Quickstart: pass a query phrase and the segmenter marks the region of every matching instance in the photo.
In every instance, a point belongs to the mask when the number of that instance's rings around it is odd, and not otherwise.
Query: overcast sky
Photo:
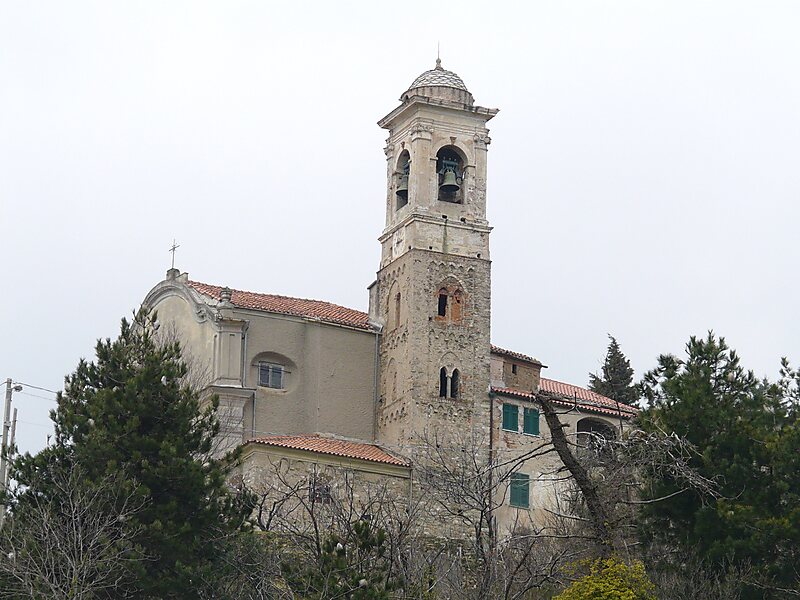
[[[798,226],[800,211],[800,2],[677,1],[381,2],[87,2],[1,1],[0,13],[0,377],[58,390],[81,357],[92,357],[95,339],[117,335],[119,319],[130,314],[168,269],[172,238],[180,243],[176,265],[194,279],[241,289],[323,299],[364,310],[380,257],[377,238],[384,225],[385,133],[374,123],[397,105],[399,96],[419,73],[433,67],[439,42],[444,67],[461,75],[479,105],[502,109],[491,125],[488,194],[493,266],[493,342],[537,357],[549,366],[545,376],[585,386],[589,372],[599,369],[610,333],[617,337],[639,376],[664,352],[680,353],[689,336],[713,329],[726,337],[756,374],[774,376],[783,354],[800,363],[798,328]],[[24,451],[45,445],[51,394],[29,388],[13,397],[20,412],[17,440]]]

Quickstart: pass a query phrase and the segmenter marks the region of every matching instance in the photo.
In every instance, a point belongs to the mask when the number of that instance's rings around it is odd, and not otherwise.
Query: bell
[[[399,178],[396,194],[399,198],[406,199],[408,196],[408,174],[401,174]]]
[[[441,192],[448,193],[453,193],[457,192],[460,188],[457,182],[456,175],[452,170],[445,171],[443,181],[439,188]]]

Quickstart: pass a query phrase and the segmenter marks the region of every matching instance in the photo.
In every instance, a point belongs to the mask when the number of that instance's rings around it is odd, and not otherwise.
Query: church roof
[[[399,466],[408,466],[406,462],[389,454],[376,445],[325,437],[315,434],[307,435],[283,436],[270,436],[253,439],[249,442],[270,446],[308,451],[318,453]]]
[[[441,60],[437,58],[436,66],[435,68],[424,72],[416,78],[408,88],[409,91],[420,87],[435,86],[449,87],[465,91],[469,91],[461,78],[456,73],[444,69],[441,65]]]
[[[231,290],[231,303],[236,307],[308,318],[330,323],[344,325],[360,329],[371,330],[367,313],[323,301],[297,298],[278,295],[236,290]],[[217,301],[221,301],[221,294],[224,287],[189,280],[187,284],[201,294]]]
[[[639,412],[637,408],[623,403],[619,403],[609,398],[587,389],[574,385],[546,378],[540,378],[539,391],[558,397],[553,401],[566,406],[576,406],[580,409],[585,411],[631,418]],[[492,391],[499,394],[528,400],[536,400],[536,393],[509,388],[493,388]]]

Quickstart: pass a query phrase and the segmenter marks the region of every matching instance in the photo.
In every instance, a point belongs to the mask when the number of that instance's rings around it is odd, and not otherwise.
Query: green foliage
[[[610,341],[600,375],[590,373],[589,389],[621,403],[632,405],[637,403],[639,395],[637,388],[633,383],[634,372],[629,361],[622,352],[617,341],[613,336],[609,335]]]
[[[389,560],[385,553],[385,532],[379,529],[374,530],[367,521],[356,521],[346,537],[331,535],[323,542],[317,557],[316,564],[297,564],[290,558],[284,562],[283,567],[285,577],[293,591],[305,600],[323,600],[331,598],[340,598],[350,600],[388,600],[395,583],[390,576]]]
[[[224,480],[232,462],[210,458],[213,440],[220,427],[215,413],[217,400],[202,408],[196,391],[185,383],[187,369],[178,343],[157,340],[151,318],[139,313],[132,324],[123,319],[118,339],[99,341],[96,346],[96,362],[81,360],[75,372],[66,378],[65,389],[57,398],[58,407],[50,414],[55,424],[55,444],[34,456],[27,455],[16,461],[14,478],[29,489],[21,494],[18,501],[24,505],[27,495],[49,491],[43,480],[50,464],[79,465],[88,485],[101,483],[113,474],[125,494],[133,494],[142,500],[143,508],[129,520],[130,531],[136,531],[135,541],[151,560],[138,563],[138,597],[196,598],[198,582],[211,579],[217,554],[216,541],[241,527],[249,508],[229,493]]]
[[[614,557],[581,563],[577,566],[588,569],[588,573],[576,581],[560,594],[555,596],[554,600],[656,600],[654,585],[650,581],[641,562],[635,561],[632,565],[628,565]]]
[[[700,559],[714,564],[751,565],[767,586],[792,587],[798,584],[795,566],[800,550],[800,463],[797,450],[800,445],[797,404],[797,374],[784,362],[783,378],[778,385],[759,380],[749,371],[744,370],[736,353],[728,347],[724,339],[709,333],[705,339],[690,338],[684,361],[669,355],[659,357],[658,366],[643,377],[642,389],[652,406],[640,416],[643,428],[678,434],[694,444],[698,452],[690,463],[701,475],[718,483],[719,497],[683,489],[679,483],[667,476],[650,474],[644,494],[645,499],[668,498],[646,506],[643,511],[643,534],[648,538],[696,552]],[[767,593],[754,589],[747,598],[769,597]]]

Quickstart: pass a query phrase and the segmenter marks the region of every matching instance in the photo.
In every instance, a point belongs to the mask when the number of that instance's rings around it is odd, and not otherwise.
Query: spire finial
[[[436,69],[442,69],[440,55],[440,44],[437,40],[437,48]]]

